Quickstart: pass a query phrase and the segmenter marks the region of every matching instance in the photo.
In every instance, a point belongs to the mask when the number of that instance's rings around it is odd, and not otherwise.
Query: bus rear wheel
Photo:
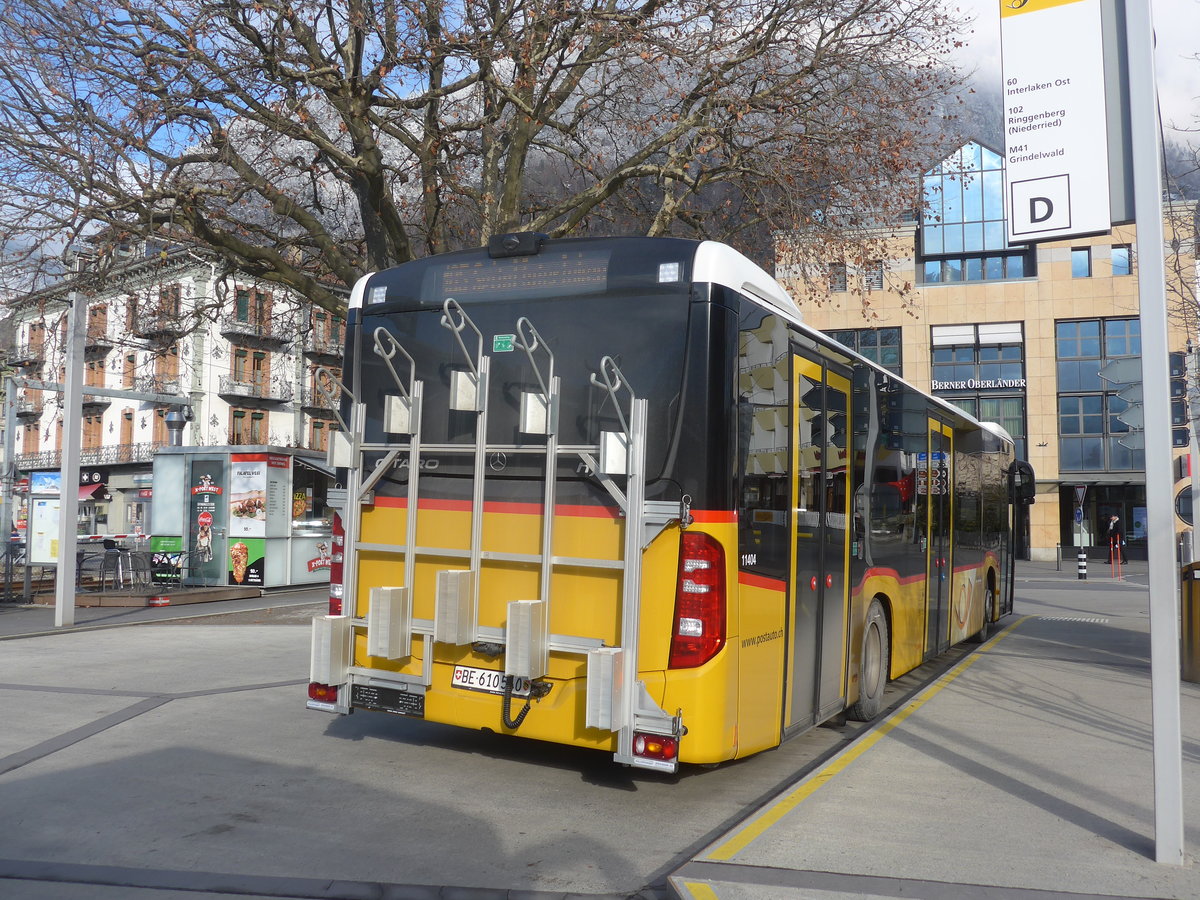
[[[884,691],[888,680],[888,665],[890,653],[890,639],[887,619],[881,601],[874,599],[869,607],[864,624],[862,647],[859,666],[859,698],[850,711],[850,717],[860,721],[871,721],[879,715],[883,708]]]

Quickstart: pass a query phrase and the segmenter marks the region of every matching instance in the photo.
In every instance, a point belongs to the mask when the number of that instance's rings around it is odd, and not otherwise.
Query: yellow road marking
[[[719,900],[718,894],[710,884],[699,882],[686,882],[681,886],[689,892],[688,896],[693,900]]]
[[[1013,623],[961,662],[920,694],[833,760],[829,764],[787,793],[742,828],[732,833],[727,840],[699,859],[729,861],[805,800],[874,746],[891,731],[974,664],[982,652],[989,650],[1031,616],[1025,616]]]

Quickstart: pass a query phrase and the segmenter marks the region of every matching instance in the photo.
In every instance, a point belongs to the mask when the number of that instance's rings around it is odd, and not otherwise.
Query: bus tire
[[[887,684],[890,652],[890,637],[887,619],[882,604],[878,599],[873,599],[869,608],[863,625],[863,635],[859,666],[859,698],[850,711],[850,717],[860,721],[871,721],[879,715],[884,706],[884,692]]]
[[[968,642],[979,644],[986,642],[990,635],[991,617],[995,609],[995,591],[990,581],[985,589],[983,620],[979,631],[967,638]]]

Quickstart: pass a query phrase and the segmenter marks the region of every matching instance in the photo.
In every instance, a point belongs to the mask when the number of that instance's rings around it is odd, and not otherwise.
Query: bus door
[[[791,582],[787,700],[784,728],[786,733],[815,725],[842,707],[845,693],[847,606],[846,574],[849,560],[849,511],[847,425],[849,420],[850,376],[816,359],[798,355],[793,358],[792,445],[794,479],[792,488],[795,529]]]
[[[952,586],[951,495],[953,450],[952,429],[936,420],[929,419],[929,450],[919,462],[918,473],[919,482],[924,481],[927,504],[928,544],[926,556],[927,574],[927,622],[926,659],[937,655],[949,648],[949,607]]]

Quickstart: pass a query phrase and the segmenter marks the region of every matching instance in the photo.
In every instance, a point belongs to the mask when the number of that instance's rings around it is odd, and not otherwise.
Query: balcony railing
[[[274,319],[252,316],[244,320],[235,315],[228,315],[221,321],[221,332],[223,336],[234,338],[249,339],[264,342],[284,344],[291,342],[294,337],[294,328],[288,322],[281,322]]]
[[[156,375],[137,376],[134,383],[136,391],[147,393],[156,393],[176,396],[181,393],[181,382],[178,375]]]
[[[336,398],[331,402],[324,394],[309,385],[302,389],[300,395],[300,405],[305,413],[323,418],[334,418],[334,412],[338,402]]]
[[[112,445],[94,449],[86,449],[81,452],[80,463],[84,466],[99,466],[151,462],[157,451],[167,445],[159,441],[125,445]],[[16,470],[25,471],[61,468],[61,451],[56,450],[14,456]]]
[[[116,340],[107,327],[93,326],[89,326],[86,331],[85,338],[85,351],[95,351],[110,350],[116,346]]]
[[[279,381],[269,381],[265,379],[255,379],[247,381],[238,380],[230,376],[220,376],[218,391],[222,396],[240,397],[272,402],[289,402],[293,397],[293,387],[289,384]]]
[[[14,348],[9,355],[9,363],[16,367],[26,367],[42,364],[45,359],[44,344],[25,344]]]
[[[26,400],[22,399],[17,401],[16,410],[16,415],[21,418],[35,418],[40,417],[43,411],[43,403],[40,401]]]
[[[132,325],[132,331],[136,336],[144,338],[170,338],[179,336],[185,333],[187,326],[181,313],[174,310],[158,310],[151,309],[139,311]]]
[[[344,340],[336,337],[311,333],[305,338],[304,353],[310,356],[320,356],[342,358],[344,351]]]

